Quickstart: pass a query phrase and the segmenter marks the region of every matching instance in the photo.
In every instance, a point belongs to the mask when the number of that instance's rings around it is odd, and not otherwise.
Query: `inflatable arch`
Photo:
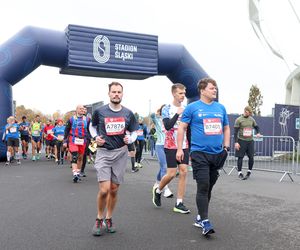
[[[79,26],[77,25],[68,25],[65,31],[61,32],[52,30],[28,26],[24,28],[6,42],[0,46],[0,137],[2,138],[7,117],[13,113],[12,85],[13,86],[41,65],[51,66],[60,68],[60,73],[65,74],[112,78],[135,79],[145,79],[157,75],[164,75],[168,77],[172,83],[178,82],[183,83],[186,87],[186,94],[189,103],[198,98],[197,87],[197,82],[202,78],[207,76],[207,74],[189,53],[183,45],[177,44],[166,44],[158,43],[158,36],[110,30]],[[6,157],[6,150],[5,145],[0,142],[0,158]]]

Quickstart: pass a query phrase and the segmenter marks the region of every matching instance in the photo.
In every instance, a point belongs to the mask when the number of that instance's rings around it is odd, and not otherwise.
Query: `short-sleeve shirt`
[[[18,139],[19,137],[19,125],[16,123],[12,124],[7,124],[5,128],[7,132],[6,137],[7,139],[10,138]],[[8,129],[6,129],[10,126],[13,126],[11,127]]]
[[[92,126],[96,127],[97,134],[105,139],[105,143],[102,147],[111,150],[119,148],[124,146],[125,144],[123,140],[126,133],[126,131],[132,132],[138,130],[138,124],[134,115],[132,111],[122,105],[122,110],[116,111],[111,110],[108,104],[107,104],[94,111],[92,118]]]
[[[24,129],[20,130],[21,135],[29,135],[29,131],[30,123],[28,122],[23,122],[18,125]]]
[[[178,129],[181,119],[181,114],[178,118],[178,119],[174,125],[170,130],[166,130],[166,135],[165,139],[164,148],[171,149],[177,149],[177,135]],[[175,106],[171,104],[164,106],[162,110],[162,120],[164,120],[166,118],[172,119],[173,116],[177,113],[178,107]],[[184,149],[188,148],[188,144],[186,134],[185,132],[184,136],[182,148]],[[184,107],[183,104],[182,107]]]
[[[257,124],[253,117],[250,116],[246,117],[243,115],[242,115],[236,119],[234,124],[234,128],[238,128],[238,138],[242,140],[248,141],[252,141],[253,139],[253,130],[257,125]]]
[[[221,104],[217,102],[213,102],[210,104],[206,104],[200,100],[192,103],[188,104],[183,113],[181,121],[186,123],[190,125],[191,135],[191,145],[190,152],[199,151],[204,152],[210,154],[217,154],[223,151],[223,140],[224,136],[223,132],[225,126],[229,125],[227,114],[225,107]]]

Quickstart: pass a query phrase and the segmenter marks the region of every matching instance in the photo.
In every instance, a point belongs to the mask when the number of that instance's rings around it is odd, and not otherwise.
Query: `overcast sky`
[[[70,24],[148,34],[157,35],[159,43],[174,43],[183,44],[190,53],[207,73],[218,82],[219,90],[219,101],[225,105],[228,113],[241,113],[247,102],[250,88],[252,84],[256,84],[260,89],[263,96],[262,114],[267,115],[271,113],[275,103],[283,104],[285,100],[285,82],[290,72],[284,62],[271,53],[264,44],[260,42],[253,31],[249,20],[247,0],[210,0],[188,1],[169,0],[159,1],[128,0],[102,1],[91,0],[81,1],[68,0],[60,1],[55,0],[49,1],[20,0],[18,1],[2,1],[1,6],[1,16],[0,43],[3,43],[27,25],[62,31]],[[64,75],[60,75],[58,68],[41,66],[13,87],[13,96],[18,105],[24,104],[27,108],[37,109],[47,114],[51,114],[57,110],[64,112],[75,108],[78,103],[88,104],[100,101],[108,102],[107,94],[108,90],[107,85],[113,79],[96,78]],[[139,114],[147,115],[149,110],[154,111],[163,103],[167,103],[172,100],[170,90],[172,83],[165,77],[160,76],[141,81],[127,80],[120,80],[124,85],[124,91],[123,104]],[[284,22],[290,17],[295,17],[286,0],[264,0],[264,15],[277,23],[268,22],[266,27],[273,32],[271,36],[275,45],[291,59],[296,53],[287,53],[285,48],[292,49],[288,41],[295,41],[291,36],[300,30],[300,24],[295,20],[298,29],[287,35],[280,33],[291,29]],[[281,28],[280,30],[277,22],[281,21]],[[273,34],[279,30],[279,35]],[[298,46],[298,55],[300,50]]]

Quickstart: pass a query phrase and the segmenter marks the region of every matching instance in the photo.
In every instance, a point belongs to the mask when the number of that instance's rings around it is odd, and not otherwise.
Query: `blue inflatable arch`
[[[158,36],[110,30],[79,26],[77,25],[69,25],[64,32],[28,26],[24,28],[6,42],[0,46],[0,137],[2,138],[7,117],[13,114],[13,108],[12,87],[21,80],[41,65],[51,66],[60,68],[60,73],[65,74],[112,78],[135,79],[145,79],[157,75],[165,75],[174,83],[179,82],[184,84],[187,89],[186,94],[189,102],[198,98],[197,87],[197,83],[202,77],[208,77],[206,73],[189,53],[183,45],[175,44],[166,44],[158,43]],[[6,146],[0,141],[0,158],[6,157]]]

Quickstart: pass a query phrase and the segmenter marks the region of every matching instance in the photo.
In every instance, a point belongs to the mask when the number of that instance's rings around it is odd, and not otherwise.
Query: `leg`
[[[116,204],[117,202],[117,196],[119,185],[112,182],[110,188],[108,192],[107,201],[107,210],[106,217],[107,219],[111,218]]]

